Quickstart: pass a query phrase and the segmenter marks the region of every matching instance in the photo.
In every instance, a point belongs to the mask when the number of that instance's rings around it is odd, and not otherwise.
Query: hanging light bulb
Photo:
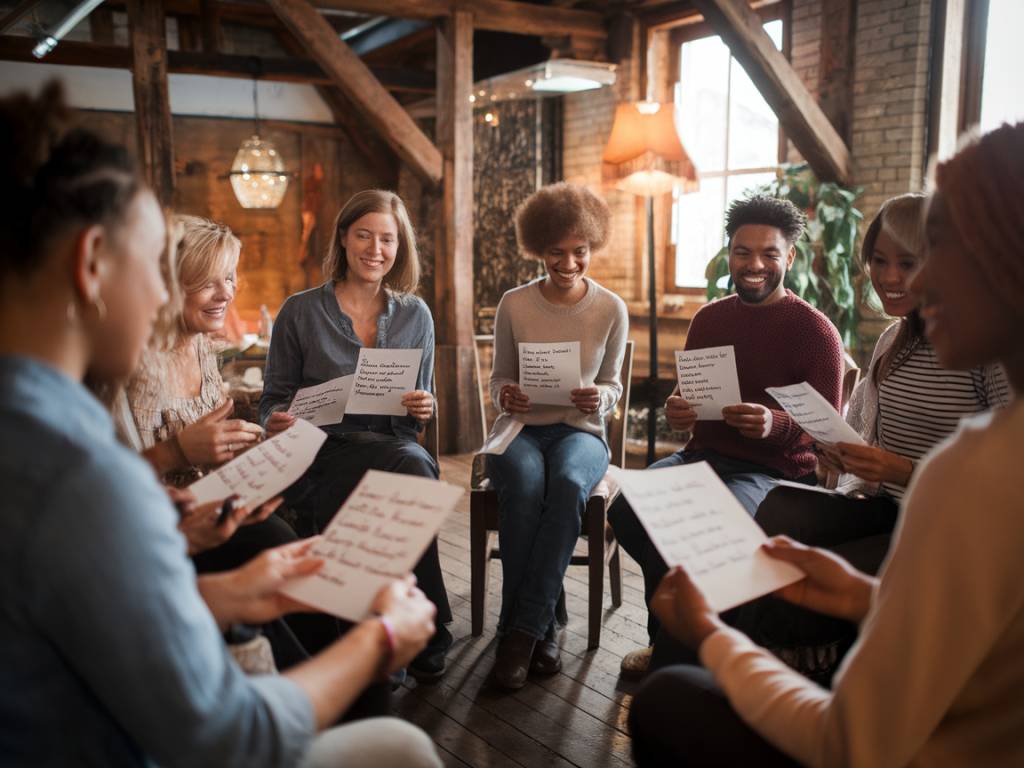
[[[286,173],[284,161],[273,143],[259,137],[259,117],[257,87],[257,82],[254,78],[253,88],[255,131],[251,137],[243,141],[234,159],[229,175],[234,193],[240,205],[248,209],[276,209],[281,203],[287,190],[290,173]]]

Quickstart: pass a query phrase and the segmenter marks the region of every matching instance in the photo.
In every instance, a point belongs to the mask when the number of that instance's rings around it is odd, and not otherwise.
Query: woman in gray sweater
[[[507,292],[499,303],[495,321],[494,363],[490,383],[492,400],[501,411],[488,442],[508,444],[502,453],[488,456],[488,474],[497,491],[501,510],[500,535],[502,553],[503,591],[499,630],[502,635],[494,671],[495,682],[511,690],[523,687],[529,670],[548,675],[561,669],[554,609],[580,528],[586,499],[607,470],[609,457],[604,420],[613,410],[623,390],[619,377],[628,329],[626,306],[621,299],[586,276],[592,253],[608,241],[610,215],[606,204],[585,188],[563,183],[540,189],[522,204],[516,214],[517,238],[522,251],[543,260],[548,275]],[[570,392],[571,405],[534,404],[520,386],[519,349],[520,343],[579,342],[580,384]]]

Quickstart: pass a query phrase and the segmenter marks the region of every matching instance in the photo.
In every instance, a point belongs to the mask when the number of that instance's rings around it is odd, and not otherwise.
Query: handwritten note
[[[722,420],[722,408],[742,403],[739,385],[734,346],[717,347],[675,352],[678,384],[681,396],[694,407],[700,420]]]
[[[864,441],[856,431],[844,420],[835,407],[807,382],[802,382],[797,384],[780,387],[770,387],[766,390],[802,429],[817,441],[828,444],[845,442],[863,445]]]
[[[288,410],[289,414],[307,421],[316,426],[324,426],[339,423],[343,419],[348,398],[354,379],[354,375],[339,377],[317,385],[298,389]]]
[[[407,410],[401,403],[403,395],[416,389],[416,382],[423,353],[422,349],[384,349],[363,347],[360,351],[351,392],[346,407],[346,413],[401,416],[407,415]]]
[[[237,493],[248,507],[254,508],[278,495],[298,479],[309,467],[327,436],[325,432],[300,418],[287,430],[257,445],[190,486],[198,505],[223,499]]]
[[[292,598],[350,621],[359,621],[368,614],[374,598],[382,587],[410,572],[464,492],[461,487],[426,478],[369,470],[328,526],[321,541],[314,545],[313,554],[325,559],[325,565],[317,573],[294,583],[281,591]]]
[[[519,343],[519,361],[520,387],[529,398],[532,404],[542,404],[567,406],[572,405],[570,391],[581,387],[580,345],[578,341],[550,343]]]
[[[614,477],[660,554],[669,566],[681,565],[703,592],[710,606],[717,611],[726,610],[797,581],[804,575],[792,565],[770,559],[760,548],[766,536],[706,462],[652,470],[621,470],[613,467]]]

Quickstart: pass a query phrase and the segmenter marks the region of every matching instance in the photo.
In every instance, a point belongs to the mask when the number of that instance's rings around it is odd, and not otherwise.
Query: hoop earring
[[[92,304],[96,310],[99,320],[102,321],[105,319],[107,312],[107,308],[101,296],[98,295],[93,299]]]

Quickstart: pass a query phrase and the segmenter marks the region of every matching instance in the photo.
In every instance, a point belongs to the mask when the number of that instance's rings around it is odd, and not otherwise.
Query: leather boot
[[[521,631],[513,630],[503,638],[498,647],[493,672],[493,676],[497,685],[507,690],[519,690],[524,686],[536,642],[535,638]]]
[[[557,624],[552,624],[544,638],[537,642],[534,648],[530,665],[530,671],[542,675],[552,675],[557,673],[561,670],[562,664],[560,654],[560,647],[563,631]]]

